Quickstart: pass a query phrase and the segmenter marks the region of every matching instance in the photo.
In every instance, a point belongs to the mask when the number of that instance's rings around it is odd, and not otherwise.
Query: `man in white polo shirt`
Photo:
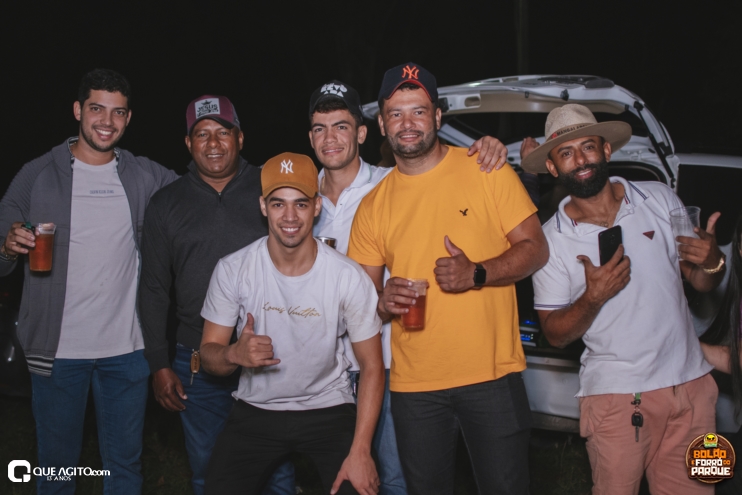
[[[669,212],[684,205],[669,187],[657,182],[630,182],[618,177],[609,178],[607,164],[613,152],[627,143],[632,135],[630,125],[620,122],[599,123],[585,106],[569,104],[551,111],[546,122],[546,142],[526,155],[521,165],[529,172],[550,172],[569,192],[554,216],[543,226],[551,251],[547,265],[533,275],[536,306],[544,333],[552,344],[562,347],[582,337],[586,347],[580,363],[580,434],[586,438],[594,485],[594,494],[636,494],[645,471],[652,494],[713,493],[713,487],[688,478],[685,466],[685,450],[695,437],[714,431],[717,389],[697,340],[683,290],[681,276],[699,291],[710,291],[722,278],[725,259],[715,243],[714,226],[719,214],[711,215],[706,230],[696,229],[699,238],[678,237],[679,249],[670,227]],[[613,226],[621,226],[623,243],[607,263],[595,267],[599,259],[598,234]]]
[[[220,260],[213,275],[201,315],[205,320],[201,349],[203,367],[213,375],[226,375],[243,366],[239,387],[234,395],[238,400],[215,446],[206,479],[206,493],[257,493],[275,467],[293,451],[309,454],[315,462],[326,491],[337,493],[377,493],[379,481],[371,454],[371,442],[382,399],[384,378],[380,336],[381,322],[376,313],[377,290],[358,264],[312,237],[312,222],[321,210],[321,199],[317,194],[317,170],[309,157],[285,152],[267,161],[261,173],[263,195],[260,199],[261,211],[268,218],[269,235]],[[359,392],[357,411],[348,376],[342,337],[346,330],[358,361],[364,385]],[[234,326],[241,330],[236,343],[229,345]]]

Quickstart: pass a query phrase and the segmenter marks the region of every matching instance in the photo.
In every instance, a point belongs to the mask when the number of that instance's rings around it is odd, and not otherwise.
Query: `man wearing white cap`
[[[684,205],[669,187],[657,182],[632,183],[616,176],[609,179],[608,166],[612,152],[624,146],[631,137],[631,126],[622,122],[598,123],[592,113],[583,105],[569,104],[551,111],[546,122],[546,142],[526,155],[521,165],[526,171],[552,174],[569,192],[556,213],[543,227],[551,251],[547,265],[533,275],[536,306],[544,333],[552,344],[562,347],[582,337],[585,345],[580,373],[580,434],[586,438],[594,485],[594,494],[636,494],[645,471],[652,494],[713,493],[713,487],[688,478],[685,466],[685,451],[695,437],[715,430],[716,385],[708,373],[712,367],[703,358],[684,295],[681,276],[699,291],[710,291],[722,278],[725,259],[715,243],[714,226],[719,214],[710,216],[706,230],[696,229],[699,238],[678,237],[679,249],[670,226],[670,211]],[[601,266],[593,265],[599,258],[598,234],[616,225],[622,228],[622,244],[611,258]]]

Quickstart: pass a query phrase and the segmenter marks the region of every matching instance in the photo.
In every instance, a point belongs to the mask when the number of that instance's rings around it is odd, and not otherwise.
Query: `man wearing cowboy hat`
[[[682,287],[681,275],[698,291],[710,291],[723,277],[724,258],[715,242],[714,225],[720,214],[711,215],[706,230],[695,229],[700,238],[680,237],[678,250],[669,220],[669,212],[684,205],[671,189],[658,182],[630,182],[616,176],[609,179],[608,164],[612,152],[624,146],[631,137],[631,126],[622,122],[597,123],[591,112],[583,105],[569,104],[551,111],[545,126],[546,143],[533,149],[533,140],[524,145],[524,170],[552,174],[569,193],[543,228],[549,244],[550,258],[546,266],[533,275],[536,307],[544,333],[551,343],[561,348],[582,337],[586,347],[581,359],[580,382],[580,434],[587,438],[587,448],[592,468],[595,493],[636,494],[645,471],[652,493],[713,493],[713,487],[688,478],[685,466],[685,452],[692,439],[715,429],[716,387],[700,349]],[[599,259],[598,234],[613,226],[622,227],[623,243],[607,263],[597,267],[592,262]]]

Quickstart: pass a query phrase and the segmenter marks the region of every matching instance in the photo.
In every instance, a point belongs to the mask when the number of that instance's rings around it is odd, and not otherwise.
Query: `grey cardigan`
[[[50,376],[59,341],[65,299],[70,233],[73,157],[69,147],[78,139],[74,136],[53,149],[48,153],[24,165],[11,183],[0,203],[0,243],[4,242],[6,233],[10,230],[12,223],[19,221],[42,222],[52,222],[56,224],[52,272],[47,275],[30,274],[28,264],[24,263],[25,276],[17,332],[31,372],[41,375]],[[118,159],[117,170],[129,203],[135,241],[138,251],[140,242],[145,209],[151,196],[158,190],[178,178],[174,172],[145,157],[136,157],[128,151],[116,149],[115,153]],[[0,261],[0,277],[9,274],[17,262]]]

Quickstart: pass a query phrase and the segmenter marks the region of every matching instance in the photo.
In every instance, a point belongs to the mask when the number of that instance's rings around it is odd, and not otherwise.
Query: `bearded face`
[[[605,158],[597,163],[588,163],[567,173],[559,173],[557,180],[559,184],[563,185],[570,195],[583,199],[592,197],[596,195],[602,190],[609,179],[609,168]],[[578,174],[585,172],[587,170],[592,170],[593,174],[584,179],[578,178]]]

